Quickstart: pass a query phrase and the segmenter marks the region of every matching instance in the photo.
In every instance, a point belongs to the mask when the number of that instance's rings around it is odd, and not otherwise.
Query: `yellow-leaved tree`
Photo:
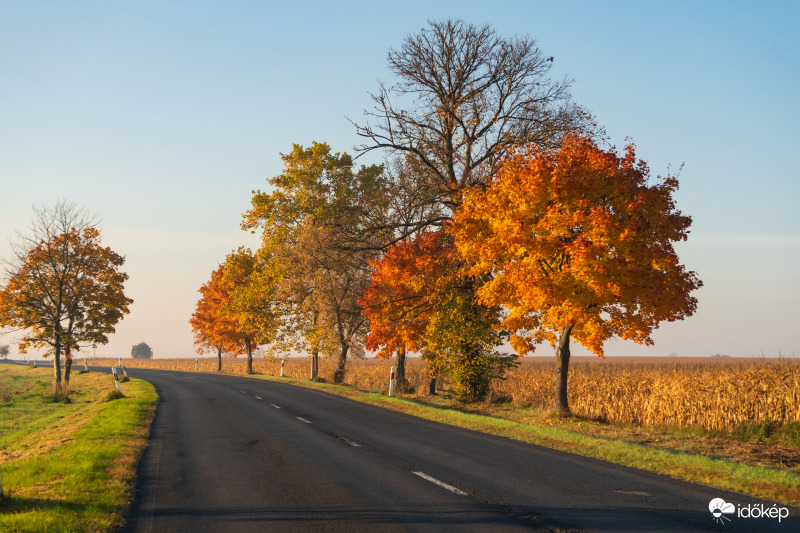
[[[604,341],[616,336],[643,344],[652,344],[651,333],[661,322],[680,320],[693,314],[698,301],[689,294],[703,285],[696,275],[680,264],[672,243],[686,239],[692,219],[677,212],[673,198],[679,182],[672,176],[650,182],[647,164],[636,160],[633,144],[626,147],[622,155],[601,149],[588,139],[568,134],[559,149],[532,147],[510,158],[486,189],[474,189],[456,214],[452,230],[460,254],[470,266],[469,273],[487,280],[478,290],[478,299],[486,305],[503,305],[508,311],[500,327],[512,332],[511,344],[520,355],[532,351],[537,344],[547,340],[555,347],[558,368],[556,405],[560,413],[568,413],[567,386],[570,337],[602,357]]]

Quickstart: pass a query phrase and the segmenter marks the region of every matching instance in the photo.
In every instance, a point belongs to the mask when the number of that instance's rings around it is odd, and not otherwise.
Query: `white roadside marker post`
[[[127,372],[124,366],[124,364],[121,364],[121,367],[125,378],[128,378]]]
[[[88,371],[88,362],[86,357],[85,356],[84,363],[85,371]]]
[[[119,366],[122,366],[121,355],[119,358]]]
[[[198,371],[198,358],[196,358],[195,372],[196,371]]]
[[[280,377],[284,377],[284,371],[285,359],[283,359],[281,360]]]
[[[112,372],[114,377],[115,383],[117,390],[121,395],[122,393],[118,376],[117,371],[115,367],[112,367]]]
[[[389,395],[391,398],[394,394],[395,380],[395,366],[392,366],[391,369],[390,376]]]

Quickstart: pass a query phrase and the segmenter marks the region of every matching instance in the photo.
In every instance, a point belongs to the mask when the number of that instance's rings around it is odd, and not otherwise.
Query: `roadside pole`
[[[115,367],[112,367],[112,372],[114,377],[115,383],[117,390],[121,395],[122,393],[118,376],[117,371]]]
[[[282,359],[281,362],[280,377],[284,377],[284,371],[285,359]]]
[[[395,366],[392,366],[391,369],[390,376],[389,395],[391,398],[394,394],[395,380]]]
[[[199,359],[197,358],[196,357],[195,371],[198,371],[198,363]]]
[[[121,364],[121,367],[125,378],[128,378],[127,372],[124,366],[124,364]]]

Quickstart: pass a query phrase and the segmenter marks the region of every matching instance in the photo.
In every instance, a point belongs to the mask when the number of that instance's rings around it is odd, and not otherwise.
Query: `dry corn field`
[[[569,399],[571,409],[578,415],[615,422],[643,425],[692,426],[713,430],[733,430],[743,423],[774,423],[780,425],[800,422],[800,359],[705,359],[683,360],[679,358],[610,358],[602,359],[577,357],[570,366]],[[507,398],[519,404],[548,409],[555,394],[555,361],[547,358],[523,358],[520,365],[508,373],[507,379],[493,382],[491,394],[493,398]],[[345,383],[359,389],[387,393],[390,368],[394,361],[364,360],[349,361]],[[406,368],[407,379],[418,395],[426,394],[428,379],[426,362],[410,357]],[[195,359],[124,360],[124,365],[179,370],[195,370]],[[307,379],[310,371],[310,360],[303,358],[288,358],[284,368],[284,376]],[[280,376],[280,362],[254,358],[254,372]],[[223,372],[244,374],[245,359],[223,358]],[[333,361],[320,361],[320,376],[331,383],[334,367]],[[199,358],[199,371],[216,371],[217,358]],[[96,363],[116,364],[117,360],[108,359]],[[445,379],[439,386],[446,389],[449,385]]]

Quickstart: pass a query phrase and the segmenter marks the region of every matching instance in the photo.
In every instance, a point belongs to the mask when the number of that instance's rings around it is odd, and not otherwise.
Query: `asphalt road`
[[[526,530],[655,531],[800,531],[800,509],[790,509],[790,518],[747,518],[723,514],[728,520],[718,525],[708,508],[712,498],[721,498],[740,507],[755,504],[756,500],[570,454],[422,420],[301,387],[241,377],[128,368],[130,376],[153,382],[160,397],[149,446],[143,457],[126,532],[323,531],[509,531]]]

